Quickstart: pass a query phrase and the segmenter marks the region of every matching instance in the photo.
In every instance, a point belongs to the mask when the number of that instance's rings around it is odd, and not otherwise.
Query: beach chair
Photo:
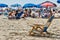
[[[45,25],[35,24],[33,25],[31,31],[29,31],[29,35],[33,36],[38,34],[38,37],[40,35],[41,36],[45,36],[45,34],[49,34],[51,33],[47,32],[47,30],[51,23],[54,17],[55,16],[51,16],[48,20],[46,24]]]

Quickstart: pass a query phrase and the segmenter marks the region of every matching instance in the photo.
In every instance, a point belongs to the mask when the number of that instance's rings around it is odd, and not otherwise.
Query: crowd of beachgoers
[[[59,18],[60,16],[60,6],[58,9],[58,7],[55,3],[48,1],[45,2],[41,2],[43,3],[36,5],[32,3],[26,3],[23,7],[19,4],[17,4],[11,5],[11,9],[8,5],[4,4],[1,4],[0,7],[1,5],[0,10],[0,15],[3,15],[8,17],[8,19],[17,19],[29,17],[36,18],[48,18],[52,16],[52,15],[56,15],[54,16]],[[5,9],[3,8],[6,7]]]
[[[10,9],[10,8],[8,9],[7,7],[5,10],[3,10],[3,12],[0,12],[0,15],[3,15],[8,17],[8,19],[20,19],[20,18],[32,17],[32,18],[49,18],[51,16],[55,14],[56,17],[60,17],[60,11],[57,11],[57,9],[52,9],[52,8],[49,9],[49,8],[40,8],[40,9],[22,9],[22,8],[18,8],[17,10]],[[2,11],[2,10],[1,11]]]

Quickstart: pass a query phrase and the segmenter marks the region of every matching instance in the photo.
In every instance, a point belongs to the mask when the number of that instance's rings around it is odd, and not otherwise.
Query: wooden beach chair
[[[44,36],[46,35],[44,34],[51,34],[47,32],[47,30],[51,23],[54,17],[55,16],[51,16],[48,20],[46,24],[45,25],[35,24],[34,23],[34,27],[33,25],[31,31],[29,31],[29,35],[33,36],[39,34],[37,35]]]

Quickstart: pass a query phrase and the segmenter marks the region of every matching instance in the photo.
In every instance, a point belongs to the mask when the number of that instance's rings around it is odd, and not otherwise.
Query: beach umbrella
[[[28,3],[24,5],[23,8],[29,8],[36,7],[36,5],[32,3]]]
[[[41,6],[48,7],[56,7],[57,5],[49,1],[47,1],[42,3],[41,2]]]
[[[43,8],[43,5],[42,7],[39,3],[37,6],[36,4],[36,8]]]
[[[57,0],[57,3],[60,3],[60,0]]]
[[[6,4],[0,4],[0,7],[8,7],[8,5]]]
[[[21,7],[21,5],[19,4],[12,4],[11,7]]]

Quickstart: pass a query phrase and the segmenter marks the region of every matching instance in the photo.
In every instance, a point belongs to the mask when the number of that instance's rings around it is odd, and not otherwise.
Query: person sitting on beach
[[[28,17],[31,17],[31,14],[32,10],[30,8],[28,12]]]
[[[31,17],[34,18],[35,18],[35,11],[32,11],[31,13]]]
[[[11,19],[15,19],[16,10],[15,12],[15,10],[11,12],[9,12],[8,18]]]
[[[22,9],[18,9],[16,12],[15,17],[16,15],[16,19],[20,19],[23,13],[23,10]]]
[[[60,11],[56,11],[58,12],[55,12],[55,18],[60,18]]]
[[[35,16],[37,18],[39,18],[39,11],[36,11]]]
[[[23,13],[22,18],[28,17],[28,12],[26,8]]]
[[[12,12],[9,12],[8,14],[8,18],[11,19],[12,17]]]

